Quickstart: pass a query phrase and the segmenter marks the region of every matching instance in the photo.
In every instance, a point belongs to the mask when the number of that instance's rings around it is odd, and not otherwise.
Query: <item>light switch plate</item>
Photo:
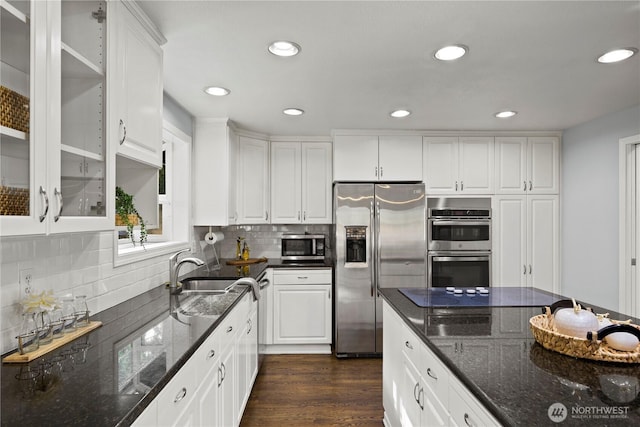
[[[19,271],[19,276],[20,292],[21,298],[33,293],[34,289],[33,288],[33,268],[26,268]]]

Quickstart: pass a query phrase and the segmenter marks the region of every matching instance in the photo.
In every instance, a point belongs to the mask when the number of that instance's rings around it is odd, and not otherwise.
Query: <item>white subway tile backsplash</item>
[[[146,291],[154,288],[168,280],[168,256],[160,256],[156,258],[113,268],[113,232],[106,231],[91,233],[74,233],[52,236],[32,236],[0,238],[0,353],[4,353],[16,348],[15,337],[19,331],[21,320],[19,271],[28,268],[33,269],[33,277],[32,286],[35,292],[51,290],[58,296],[66,294],[86,295],[90,311],[94,313],[102,311]]]

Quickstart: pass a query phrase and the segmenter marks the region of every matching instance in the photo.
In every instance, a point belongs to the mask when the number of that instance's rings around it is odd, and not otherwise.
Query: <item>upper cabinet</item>
[[[559,138],[554,136],[528,137],[496,137],[495,162],[496,194],[559,194],[560,159],[559,148]]]
[[[493,178],[494,154],[494,137],[448,136],[440,137],[424,137],[423,159],[424,175],[424,180],[427,193],[432,194],[492,194],[494,190]]]
[[[44,125],[47,113],[46,90],[46,63],[47,3],[35,1],[16,2],[2,1],[0,5],[0,94],[2,106],[0,118],[0,234],[7,235],[42,233],[46,232],[50,189],[47,182],[46,169],[46,142],[47,130]]]
[[[236,168],[238,145],[238,138],[228,119],[196,119],[194,137],[194,153],[192,157],[193,201],[193,225],[213,225],[222,226],[235,224],[238,219],[238,212],[236,206]],[[215,184],[215,192],[211,186]]]
[[[112,19],[115,30],[109,40],[116,50],[114,57],[114,74],[110,80],[113,86],[110,100],[113,113],[110,118],[112,126],[117,126],[117,154],[159,168],[162,164],[162,103],[163,81],[163,56],[160,45],[166,41],[135,3],[131,2],[115,2],[115,19]]]
[[[255,136],[240,135],[238,143],[237,178],[238,191],[237,196],[238,224],[265,224],[270,222],[269,183],[269,141]]]
[[[281,142],[271,141],[271,222],[288,224],[301,223],[311,223],[330,224],[332,220],[332,190],[331,157],[332,146],[330,142]]]
[[[147,155],[153,150],[154,158],[120,153],[152,167],[155,172],[142,174],[151,181],[161,164],[162,98],[162,67],[160,46],[155,42],[154,59],[137,49],[140,45],[131,40],[133,27],[147,31],[153,26],[134,3],[114,1],[0,1],[1,32],[0,79],[3,106],[0,133],[0,234],[17,235],[114,229],[115,173],[115,155],[119,150],[118,138],[124,136],[125,126],[119,126],[119,119],[128,122],[135,116],[136,128],[127,127],[128,135],[154,149],[137,150]],[[144,187],[157,193],[157,184]],[[135,74],[139,80],[128,79]],[[135,19],[132,10],[139,12]]]
[[[381,136],[336,135],[334,139],[333,158],[334,172],[333,181],[422,181],[422,144],[421,137],[412,135]]]

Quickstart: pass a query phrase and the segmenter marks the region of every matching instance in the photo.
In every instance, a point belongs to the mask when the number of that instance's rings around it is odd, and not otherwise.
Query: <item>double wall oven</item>
[[[491,198],[427,198],[427,235],[428,287],[435,287],[487,287],[491,286]]]

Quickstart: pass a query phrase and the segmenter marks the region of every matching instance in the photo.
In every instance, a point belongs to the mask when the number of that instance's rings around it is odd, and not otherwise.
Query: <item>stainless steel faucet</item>
[[[170,291],[174,291],[178,288],[177,283],[178,280],[180,267],[185,263],[192,263],[198,266],[204,265],[204,262],[198,258],[192,257],[185,258],[179,261],[178,262],[178,258],[181,253],[188,252],[190,249],[187,248],[177,252],[169,258],[170,266],[170,280],[169,287]]]

